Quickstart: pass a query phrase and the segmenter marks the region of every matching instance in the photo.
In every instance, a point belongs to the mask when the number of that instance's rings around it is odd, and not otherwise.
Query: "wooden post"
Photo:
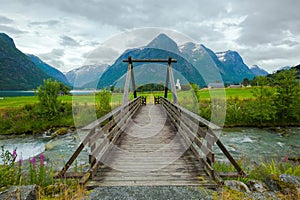
[[[125,105],[129,102],[129,98],[128,94],[129,90],[130,82],[131,75],[132,61],[130,63],[129,61],[127,74],[126,76],[126,80],[124,88],[123,101],[122,105],[124,106]],[[128,60],[131,60],[131,56],[130,57],[129,55]]]
[[[132,87],[134,98],[137,98],[137,94],[136,89],[135,81],[133,69],[132,60],[131,56],[129,56],[128,59],[129,64],[131,73]]]
[[[178,104],[178,99],[177,97],[175,84],[174,79],[172,68],[171,62],[172,64],[172,59],[173,58],[169,57],[168,62],[168,68],[169,74],[171,85],[172,95],[173,99],[173,103]]]
[[[167,98],[168,91],[169,79],[169,66],[167,69],[166,80],[165,89],[164,98]]]

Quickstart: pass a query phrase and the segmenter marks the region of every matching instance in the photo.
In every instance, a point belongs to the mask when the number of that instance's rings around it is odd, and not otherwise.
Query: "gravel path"
[[[109,200],[113,199],[114,200],[140,200],[138,199],[147,200],[161,200],[159,199],[168,200],[190,200],[199,199],[208,200],[212,199],[212,195],[213,191],[206,189],[197,187],[179,186],[142,186],[134,187],[130,186],[130,187],[124,186],[126,187],[101,187],[94,189],[87,199],[88,200],[96,200],[100,199]]]

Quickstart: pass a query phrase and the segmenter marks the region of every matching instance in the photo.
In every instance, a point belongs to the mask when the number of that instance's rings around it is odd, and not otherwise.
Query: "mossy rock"
[[[67,189],[68,187],[68,185],[64,184],[55,184],[53,185],[49,185],[46,187],[42,189],[42,190],[45,196],[46,195],[56,194]]]
[[[269,175],[268,175],[265,181],[266,184],[269,189],[276,192],[280,192],[283,194],[288,194],[296,198],[297,199],[300,195],[299,190],[300,192],[300,178],[295,176],[284,174],[279,175],[275,174],[271,174]]]
[[[55,133],[55,134],[60,135],[64,135],[68,133],[68,129],[66,128],[62,128],[58,129]]]

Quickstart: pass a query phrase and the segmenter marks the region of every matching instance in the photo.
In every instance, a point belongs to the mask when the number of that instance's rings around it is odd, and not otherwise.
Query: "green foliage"
[[[202,95],[200,95],[199,86],[197,84],[191,83],[190,84],[190,85],[193,91],[196,96],[198,101],[200,100],[200,96]]]
[[[46,79],[48,80],[44,80],[44,85],[39,86],[37,89],[36,94],[38,97],[39,101],[40,113],[43,117],[52,118],[56,117],[58,114],[59,113],[60,101],[58,101],[58,95],[60,91],[60,86],[59,82],[55,81],[50,80],[52,79]]]
[[[97,95],[99,99],[99,102],[97,106],[98,106],[97,109],[97,113],[98,117],[102,116],[110,112],[111,110],[111,103],[110,105],[112,95],[111,92],[105,89],[104,89],[100,91]]]
[[[0,166],[0,188],[5,187],[13,185],[19,184],[20,178],[21,173],[20,172],[17,168],[16,170],[15,161],[17,155],[16,154],[16,150],[12,153],[7,150],[4,150],[4,146],[1,146],[1,152],[0,156],[2,163]]]
[[[48,118],[40,117],[40,113],[39,106],[30,104],[24,106],[24,108],[16,108],[4,109],[0,110],[0,134],[15,134],[32,133],[34,134],[39,133],[52,127],[73,127],[74,123],[72,113],[72,105],[69,103],[62,103],[60,107],[60,112],[57,117],[50,120]]]
[[[253,179],[264,181],[267,176],[271,174],[278,175],[283,174],[287,174],[300,177],[300,167],[299,163],[285,162],[275,162],[273,159],[272,161],[268,161],[265,163],[261,163],[261,164],[254,167],[249,173],[249,177]]]
[[[250,80],[248,78],[244,78],[242,82],[243,87],[244,86],[246,86],[250,85]]]
[[[275,74],[274,79],[274,84],[276,88],[276,93],[274,98],[274,102],[276,107],[277,113],[277,119],[285,123],[292,120],[299,120],[300,109],[299,106],[299,83],[296,79],[296,71],[294,70],[284,70],[280,72]]]
[[[189,91],[191,88],[190,84],[182,84],[181,86],[181,90],[184,91]]]
[[[44,159],[45,159],[43,154],[40,155],[38,159],[34,157],[29,160],[29,164],[28,166],[25,161],[19,160],[16,164],[15,159],[17,157],[16,150],[12,153],[4,149],[2,145],[2,151],[0,155],[3,164],[0,165],[0,186],[2,191],[9,187],[15,185],[15,186],[32,184],[36,184],[38,187],[39,198],[44,199],[73,199],[76,197],[79,199],[83,199],[85,190],[79,185],[77,180],[73,179],[68,180],[64,179],[54,179],[53,177],[55,172],[53,170],[51,166],[46,166]]]
[[[136,89],[137,92],[141,92],[152,91],[164,91],[165,86],[163,84],[149,83],[150,84],[146,84],[141,86]]]
[[[276,107],[274,105],[273,96],[274,92],[273,88],[271,88],[267,86],[270,82],[269,78],[262,76],[258,76],[260,77],[256,77],[257,85],[252,92],[253,92],[253,96],[256,98],[257,104],[253,104],[254,108],[253,109],[259,112],[252,112],[252,115],[253,119],[258,120],[261,126],[264,122],[274,120],[275,118],[276,111]]]

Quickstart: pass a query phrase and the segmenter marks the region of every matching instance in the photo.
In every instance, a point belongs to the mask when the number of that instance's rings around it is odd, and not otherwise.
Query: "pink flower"
[[[18,161],[19,166],[22,166],[22,163],[23,161],[21,157]]]
[[[283,160],[284,162],[288,162],[288,156],[284,156]]]
[[[16,158],[17,156],[16,148],[13,152],[12,156],[14,157],[12,158]]]
[[[36,158],[34,156],[31,160],[30,158],[30,162],[35,168],[36,164]]]
[[[43,166],[44,166],[44,158],[45,160],[44,154],[40,154],[40,165]]]

